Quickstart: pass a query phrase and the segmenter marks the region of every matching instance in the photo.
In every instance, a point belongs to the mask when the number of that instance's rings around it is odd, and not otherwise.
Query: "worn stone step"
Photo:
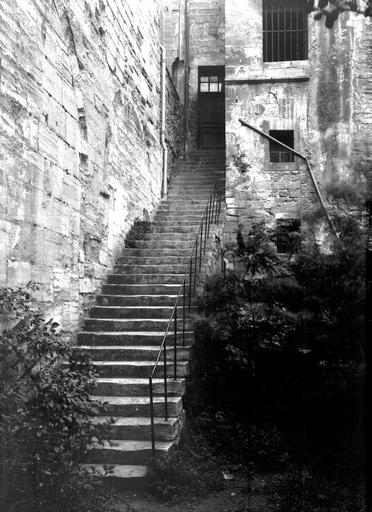
[[[165,332],[169,321],[169,318],[134,318],[124,319],[114,318],[110,319],[106,318],[85,318],[85,331],[105,331],[103,332],[112,331],[149,331],[160,331]],[[191,319],[186,319],[186,329],[189,331],[193,323]],[[170,329],[173,329],[174,321],[170,320]]]
[[[159,240],[150,240],[140,241],[135,244],[140,248],[155,249],[182,249],[191,251],[192,250],[194,239],[179,241],[176,239],[161,239]]]
[[[164,220],[162,221],[155,221],[153,224],[152,232],[165,232],[174,231],[183,233],[188,232],[197,232],[201,222],[201,218],[199,223],[199,221],[185,223],[185,220],[175,221]]]
[[[119,378],[145,378],[149,376],[154,368],[154,361],[145,361],[93,361],[92,363],[100,377]],[[187,361],[178,361],[176,368],[176,377],[186,377],[189,372],[189,365]],[[160,361],[155,369],[154,377],[162,378],[164,373],[164,363]],[[175,368],[173,361],[168,361],[167,357],[167,377],[173,377]]]
[[[141,306],[136,305],[132,306],[95,306],[90,309],[90,318],[107,318],[112,319],[116,318],[127,319],[133,319],[143,318],[141,319],[154,318],[169,319],[173,311],[173,305],[169,306]],[[187,303],[186,301],[185,314],[187,320],[192,313],[196,312],[196,307],[192,306],[191,310],[187,307]],[[183,305],[182,303],[177,307],[178,319],[180,323],[183,316]]]
[[[120,262],[121,258],[125,258],[129,256],[144,257],[148,256],[155,257],[160,257],[165,256],[169,257],[173,256],[180,257],[185,257],[185,252],[181,249],[166,249],[164,248],[156,249],[136,248],[125,248],[122,254],[117,259],[118,262]]]
[[[145,345],[143,346],[153,345],[159,349],[164,337],[164,332],[154,331],[102,331],[80,331],[77,336],[78,343],[81,345],[104,346],[131,346],[135,345],[138,346]],[[194,332],[188,329],[185,333],[185,343],[191,346],[194,342]],[[173,343],[173,332],[169,332],[167,335],[168,344]]]
[[[94,346],[84,345],[76,347],[75,349],[82,353],[87,355],[94,361],[152,361],[152,362],[156,360],[159,354],[160,342],[158,346],[119,346],[109,346],[105,345],[99,346]],[[191,359],[192,349],[191,345],[182,346],[182,334],[179,332],[177,351],[177,361],[188,361]],[[174,357],[174,349],[173,345],[174,339],[170,338],[166,352],[168,361],[173,361]]]
[[[92,394],[102,396],[106,395],[113,396],[145,396],[149,394],[149,382],[148,378],[102,378],[100,377],[96,379],[96,386],[92,393]],[[181,378],[176,380],[172,379],[168,379],[167,386],[168,396],[182,396],[185,390],[185,378]],[[157,378],[153,380],[153,389],[154,395],[164,395],[164,383],[163,379]]]
[[[138,283],[147,284],[152,284],[156,283],[163,284],[175,284],[182,283],[183,279],[183,274],[177,273],[151,273],[125,274],[117,273],[115,274],[109,274],[107,280],[109,284],[134,284]]]
[[[149,273],[151,274],[160,273],[184,274],[186,269],[186,264],[165,264],[160,262],[157,264],[136,264],[138,265],[130,264],[124,264],[116,265],[114,271],[115,274],[124,273],[146,274]]]
[[[189,258],[188,256],[168,256],[164,255],[160,256],[134,256],[128,255],[126,256],[122,256],[117,259],[117,264],[121,265],[122,264],[143,265],[166,264],[179,264],[184,265],[188,262]]]
[[[132,490],[143,489],[146,484],[145,484],[148,473],[148,466],[142,465],[113,465],[108,473],[107,470],[106,464],[98,464],[88,463],[86,464],[82,464],[81,467],[99,478],[103,478],[105,483],[110,486],[113,486],[123,490]]]
[[[97,304],[101,306],[173,306],[177,298],[176,294],[172,295],[168,295],[162,294],[157,295],[101,295],[97,297]]]
[[[104,411],[103,415],[118,416],[126,416],[133,417],[137,416],[148,417],[150,416],[150,399],[148,393],[147,396],[130,396],[126,397],[120,396],[92,396],[91,399],[100,403],[103,404]],[[183,405],[181,396],[169,396],[167,402],[167,410],[169,417],[177,417],[181,414]],[[165,404],[163,396],[153,396],[153,405],[154,417],[165,418]]]
[[[151,284],[147,283],[140,283],[132,284],[128,283],[126,284],[109,284],[103,285],[102,290],[103,294],[116,295],[137,295],[168,294],[177,295],[180,289],[181,284],[175,283],[155,283]],[[188,289],[188,285],[186,288]]]
[[[140,465],[149,464],[152,460],[153,455],[151,441],[118,440],[103,441],[103,445],[96,444],[90,448],[87,458],[87,463],[133,465]],[[157,441],[155,449],[155,456],[158,457],[169,455],[175,452],[175,443],[170,441],[166,442],[161,442]]]
[[[178,232],[176,229],[172,230],[170,229],[166,232],[159,232],[155,231],[147,234],[142,240],[157,241],[168,240],[173,239],[179,242],[183,241],[187,241],[191,242],[196,238],[197,232],[191,231],[193,232]]]
[[[150,417],[112,417],[113,421],[109,427],[110,438],[124,440],[151,440]],[[161,418],[154,418],[154,427],[156,440],[161,441],[171,441],[175,439],[180,427],[179,419],[170,417],[167,421]],[[92,425],[99,425],[104,424],[111,418],[104,416],[99,416],[91,418]]]

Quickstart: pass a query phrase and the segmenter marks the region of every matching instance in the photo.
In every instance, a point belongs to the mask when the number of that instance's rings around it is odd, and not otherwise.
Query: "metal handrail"
[[[240,118],[239,121],[242,125],[252,130],[271,141],[275,142],[288,151],[305,161],[308,170],[314,187],[320,203],[322,207],[326,217],[336,237],[339,238],[339,235],[331,218],[317,183],[309,161],[307,157],[299,152],[268,134],[264,132],[258,128],[252,125],[244,119]]]
[[[164,367],[163,373],[164,389],[164,415],[166,422],[168,419],[168,386],[167,363],[167,339],[173,320],[173,359],[174,369],[173,374],[174,380],[177,380],[177,338],[178,334],[177,313],[181,297],[183,298],[182,303],[182,346],[185,347],[186,293],[187,282],[189,281],[188,300],[188,310],[191,311],[191,306],[192,292],[196,292],[196,280],[201,271],[202,261],[202,254],[205,254],[206,250],[207,241],[209,237],[211,224],[218,224],[221,209],[222,195],[221,191],[215,186],[204,212],[191,253],[190,259],[186,265],[183,279],[181,283],[159,350],[157,357],[149,377],[150,414],[151,436],[151,441],[153,456],[155,453],[155,442],[153,378],[163,355]]]

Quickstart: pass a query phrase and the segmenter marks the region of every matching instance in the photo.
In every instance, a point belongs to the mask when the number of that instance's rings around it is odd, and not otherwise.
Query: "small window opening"
[[[300,231],[300,219],[277,219],[276,240],[277,252],[282,253],[289,254],[294,252],[298,249],[298,245],[299,241],[298,235]]]
[[[269,151],[270,153],[270,162],[276,163],[285,162],[294,162],[294,155],[293,153],[276,142],[270,141]],[[269,135],[274,138],[291,148],[294,148],[294,130],[270,130]]]
[[[219,93],[224,92],[224,78],[221,76],[199,76],[199,91],[202,93]]]
[[[306,0],[263,0],[263,58],[264,62],[272,62],[296,60],[303,60],[308,58],[308,25],[306,5]]]

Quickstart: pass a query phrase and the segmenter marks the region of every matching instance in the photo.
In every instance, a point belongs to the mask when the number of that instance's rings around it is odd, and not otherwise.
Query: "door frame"
[[[200,117],[201,111],[200,104],[201,106],[201,98],[203,98],[203,95],[208,95],[209,100],[213,101],[213,97],[221,99],[221,103],[223,95],[223,103],[225,103],[225,65],[217,65],[213,66],[209,65],[210,66],[198,66],[198,118],[197,127],[198,131],[197,138],[198,149],[202,149],[201,146],[201,121]],[[205,92],[201,91],[201,76],[216,76],[222,79],[216,82],[222,84],[222,90],[218,92],[211,92],[209,91]],[[223,130],[225,132],[225,109],[224,107]]]

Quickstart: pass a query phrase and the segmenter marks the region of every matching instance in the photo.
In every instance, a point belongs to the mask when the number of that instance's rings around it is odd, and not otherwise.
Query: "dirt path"
[[[235,480],[228,483],[225,488],[220,491],[215,491],[207,496],[201,497],[197,497],[189,496],[178,499],[177,502],[169,503],[162,502],[158,500],[151,495],[146,493],[124,493],[115,495],[113,501],[120,512],[220,512],[270,512],[271,509],[268,504],[265,495],[261,492],[265,486],[263,479],[258,487],[256,483],[250,493],[245,480]]]

